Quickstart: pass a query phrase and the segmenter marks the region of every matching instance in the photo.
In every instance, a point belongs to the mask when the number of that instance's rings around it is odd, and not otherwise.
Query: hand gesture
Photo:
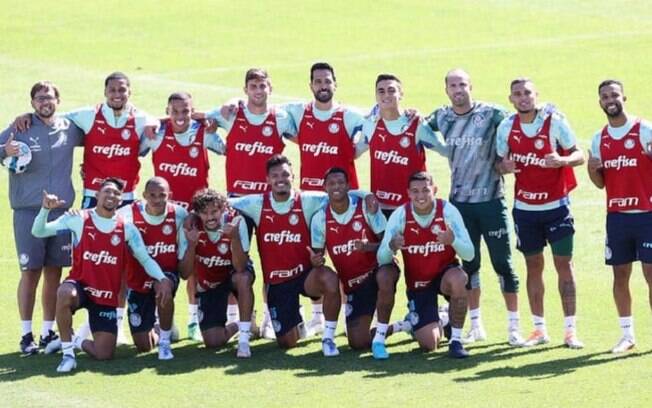
[[[437,232],[436,234],[437,238],[437,242],[444,245],[450,245],[454,242],[455,238],[454,232],[449,224],[446,224],[446,230]]]
[[[557,152],[553,152],[546,155],[545,154],[544,160],[544,164],[546,168],[558,168],[563,166],[564,164],[564,160]]]
[[[158,124],[148,124],[144,127],[143,131],[143,135],[148,139],[151,140],[155,140],[157,132],[158,132],[159,126]]]
[[[310,255],[310,260],[313,267],[319,267],[324,265],[325,263],[325,258],[321,252],[316,252],[309,246],[306,247]]]
[[[596,172],[602,168],[602,162],[600,158],[596,157],[593,156],[591,150],[589,150],[589,157],[587,162],[588,170],[592,172]]]
[[[368,214],[374,215],[378,212],[379,208],[379,203],[374,194],[369,194],[364,197],[364,198],[367,211]]]
[[[400,249],[405,245],[405,239],[403,234],[399,233],[395,235],[394,235],[389,244],[390,249],[395,252]]]
[[[223,236],[230,239],[234,239],[239,238],[239,225],[242,217],[237,217],[225,224],[219,230]]]
[[[361,239],[357,239],[353,241],[355,251],[364,251],[365,247],[368,242],[368,240],[366,236],[366,232],[363,228],[362,232],[362,236]]]
[[[42,207],[46,209],[53,209],[62,207],[65,203],[65,200],[60,200],[57,195],[47,193],[47,191],[43,190],[43,194]]]
[[[19,144],[14,141],[15,136],[14,132],[11,132],[4,146],[5,153],[7,157],[14,156],[19,156],[20,154],[20,149],[18,145]]]
[[[188,228],[184,226],[184,232],[186,239],[190,245],[196,245],[198,241],[199,235],[199,231],[196,225],[193,225],[189,228]]]

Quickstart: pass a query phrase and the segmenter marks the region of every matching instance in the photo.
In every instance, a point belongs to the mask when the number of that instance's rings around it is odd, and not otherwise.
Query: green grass
[[[442,87],[445,71],[460,65],[472,73],[475,99],[507,104],[508,84],[514,76],[527,75],[537,83],[542,101],[553,101],[569,117],[583,148],[605,121],[597,103],[597,83],[612,75],[624,80],[629,111],[650,119],[652,91],[647,82],[652,67],[649,49],[652,33],[648,4],[636,1],[573,1],[523,2],[503,0],[473,1],[333,1],[329,2],[263,1],[253,3],[193,1],[178,4],[153,1],[86,2],[62,0],[55,2],[35,1],[19,3],[0,0],[3,24],[0,39],[0,123],[8,123],[15,115],[29,110],[28,88],[39,79],[53,79],[62,89],[62,111],[103,100],[103,79],[110,71],[123,70],[132,77],[135,104],[148,112],[162,116],[167,95],[177,89],[192,92],[198,109],[206,110],[242,93],[244,71],[251,66],[267,67],[273,79],[275,102],[308,98],[308,70],[312,62],[323,59],[335,65],[339,86],[337,98],[348,104],[366,108],[373,102],[373,82],[378,72],[392,71],[404,79],[405,103],[426,113],[447,101]],[[442,352],[422,354],[404,334],[389,339],[390,361],[374,362],[369,354],[350,351],[341,336],[337,338],[342,354],[337,359],[323,359],[317,339],[302,342],[302,347],[285,353],[267,341],[254,341],[251,361],[235,360],[233,346],[215,354],[187,341],[175,344],[173,361],[159,365],[154,353],[137,355],[132,347],[120,347],[115,362],[97,363],[81,354],[76,375],[61,378],[54,373],[59,356],[20,357],[16,351],[19,329],[15,298],[18,275],[8,200],[0,200],[5,250],[0,253],[0,268],[4,278],[0,283],[0,393],[3,406],[83,405],[88,406],[206,405],[241,406],[360,406],[419,405],[503,407],[650,406],[649,394],[652,336],[646,286],[637,266],[632,282],[639,351],[617,359],[606,352],[620,336],[611,294],[611,272],[603,263],[604,219],[603,193],[592,187],[583,169],[578,169],[580,186],[572,197],[577,226],[575,258],[578,284],[579,334],[588,347],[580,352],[562,348],[562,318],[551,261],[546,270],[546,312],[552,345],[531,350],[512,350],[505,345],[505,317],[496,279],[487,264],[483,269],[483,313],[490,341],[470,348],[473,357],[465,361],[450,361]],[[444,160],[429,152],[429,169],[435,174],[444,195],[448,190],[449,168]],[[212,156],[212,185],[224,189],[223,159]],[[526,296],[520,298],[523,332],[530,328]],[[178,296],[178,322],[186,324],[185,294]],[[405,296],[399,289],[394,319],[405,313]],[[368,159],[364,157],[357,166],[368,187]],[[524,283],[524,264],[516,252],[516,267]],[[0,196],[6,196],[6,174],[0,178]],[[296,163],[297,149],[291,145],[286,150]],[[144,176],[152,174],[149,159],[145,159]],[[40,314],[37,306],[34,329],[39,330]]]

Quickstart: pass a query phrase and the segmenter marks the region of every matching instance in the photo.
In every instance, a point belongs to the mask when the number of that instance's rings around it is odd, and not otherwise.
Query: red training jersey
[[[215,242],[210,240],[207,233],[202,227],[198,238],[198,242],[195,252],[195,267],[198,289],[204,291],[212,289],[225,282],[229,279],[233,271],[231,246],[231,242],[230,238],[222,236]],[[231,222],[230,217],[224,222]]]

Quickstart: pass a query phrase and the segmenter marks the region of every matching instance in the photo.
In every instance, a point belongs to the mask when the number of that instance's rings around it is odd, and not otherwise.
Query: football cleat
[[[322,340],[322,350],[325,357],[331,357],[338,356],[339,354],[339,350],[338,350],[336,345],[333,340],[334,339],[326,338]]]
[[[470,344],[486,340],[487,336],[485,330],[481,325],[477,327],[473,327],[469,329],[469,330],[463,338],[462,341],[465,344]]]
[[[171,345],[169,341],[163,341],[158,343],[158,359],[161,360],[170,360],[174,358],[174,356],[171,350]]]
[[[615,354],[618,354],[626,352],[634,348],[635,346],[635,342],[634,338],[627,336],[623,336],[616,345],[612,348],[611,352]]]
[[[20,350],[24,355],[31,355],[39,353],[39,346],[34,342],[33,334],[30,332],[21,337],[19,344]]]
[[[188,326],[188,337],[190,340],[199,341],[199,342],[203,341],[201,334],[200,328],[198,323],[190,323]]]
[[[238,345],[236,353],[236,357],[239,358],[249,358],[251,357],[251,353],[250,344],[248,343],[242,342],[238,342]]]
[[[567,332],[566,332],[564,339],[564,342],[567,347],[571,349],[580,349],[584,348],[584,344],[577,337],[576,333],[571,331]]]
[[[48,335],[46,336],[40,336],[39,343],[39,348],[41,349],[45,349],[49,343],[53,341],[58,339],[58,335],[52,330],[49,330]]]
[[[514,330],[513,331],[509,331],[508,336],[508,344],[513,347],[522,347],[524,346],[526,341],[521,335],[518,331]]]
[[[389,353],[387,352],[385,343],[379,342],[373,342],[371,346],[372,354],[374,359],[379,360],[384,360],[389,358]]]
[[[52,354],[58,352],[62,347],[61,339],[58,336],[57,338],[49,342],[44,349],[44,353],[47,354]]]
[[[260,337],[267,339],[274,340],[276,337],[275,333],[271,319],[268,314],[265,314],[259,330]]]
[[[311,320],[306,323],[306,328],[309,336],[323,334],[325,322],[324,315],[320,313],[321,314],[315,314]]]
[[[550,342],[550,339],[547,333],[539,329],[535,329],[530,335],[527,339],[523,345],[525,347],[529,347],[546,344]]]
[[[62,360],[58,366],[56,370],[57,372],[62,373],[66,373],[70,372],[75,369],[77,365],[75,356],[64,354]]]
[[[449,349],[448,353],[450,357],[460,359],[469,357],[469,353],[465,350],[463,345],[460,341],[454,340],[449,343]]]

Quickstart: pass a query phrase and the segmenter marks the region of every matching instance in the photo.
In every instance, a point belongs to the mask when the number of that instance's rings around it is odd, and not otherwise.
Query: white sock
[[[454,341],[456,341],[461,342],[462,334],[462,328],[457,328],[451,327],[451,342]]]
[[[469,314],[471,326],[472,329],[481,327],[481,317],[480,308],[475,308],[477,309],[471,309],[469,310]]]
[[[410,326],[404,321],[397,321],[391,324],[393,334],[394,333],[402,332],[406,332],[408,331]]]
[[[227,309],[227,320],[230,322],[234,322],[239,320],[239,309],[237,304],[228,304]]]
[[[159,338],[159,343],[170,343],[171,333],[173,331],[169,330],[162,330],[161,328]]]
[[[82,344],[85,340],[86,339],[78,336],[73,336],[72,340],[71,344],[72,343],[74,347],[80,350],[83,350],[82,345]],[[63,344],[65,343],[62,343],[62,347],[63,349]]]
[[[321,303],[317,304],[313,303],[312,306],[312,320],[321,319],[323,315],[323,306]]]
[[[53,329],[54,325],[54,321],[48,321],[44,320],[42,323],[42,327],[41,336],[44,337],[48,336],[49,335],[49,331]]]
[[[388,327],[388,323],[377,323],[376,330],[374,337],[372,341],[374,343],[385,343],[386,335]]]
[[[249,343],[250,338],[251,334],[251,322],[245,322],[242,321],[238,322],[239,333],[238,340],[239,343]]]
[[[564,318],[564,322],[565,330],[568,332],[575,332],[576,330],[576,316],[572,315],[574,316],[565,316]]]
[[[631,316],[626,316],[624,317],[620,317],[619,319],[621,328],[624,336],[634,339],[634,324],[633,317]]]
[[[74,346],[72,342],[62,342],[62,351],[63,355],[65,355],[72,356],[74,359],[75,355],[74,350]]]
[[[508,331],[512,332],[515,331],[519,331],[520,321],[519,311],[515,311],[517,312],[508,311]]]
[[[325,325],[323,335],[323,339],[333,339],[337,325],[337,321],[325,321]]]
[[[21,324],[22,334],[23,336],[27,334],[32,332],[32,321],[30,320],[21,320]]]
[[[87,320],[80,326],[76,332],[76,336],[81,338],[82,340],[88,338],[91,333],[90,325]]]
[[[533,315],[532,317],[534,326],[535,329],[540,330],[545,333],[547,331],[544,317],[540,316]]]
[[[188,307],[188,311],[189,315],[188,322],[190,324],[198,324],[198,305],[196,304],[189,304]]]

